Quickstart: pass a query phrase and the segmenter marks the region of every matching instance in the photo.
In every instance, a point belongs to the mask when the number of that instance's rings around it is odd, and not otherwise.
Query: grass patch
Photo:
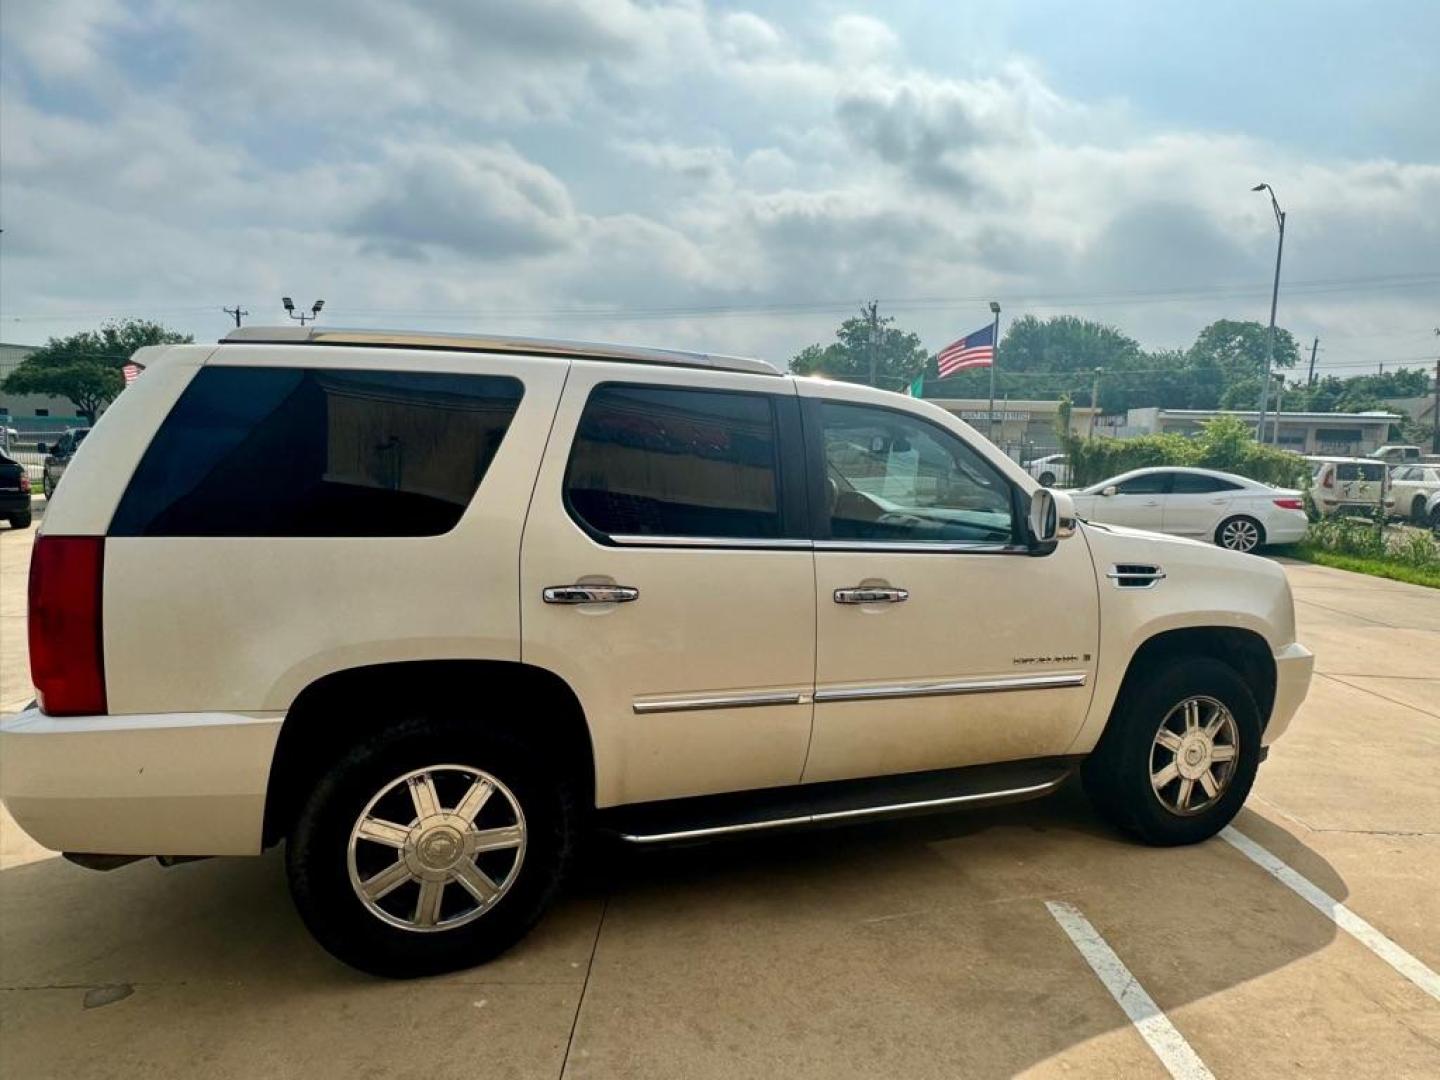
[[[1317,547],[1309,543],[1302,542],[1279,550],[1284,555],[1313,564],[1440,589],[1440,569],[1413,565],[1386,558],[1371,557],[1341,553]]]

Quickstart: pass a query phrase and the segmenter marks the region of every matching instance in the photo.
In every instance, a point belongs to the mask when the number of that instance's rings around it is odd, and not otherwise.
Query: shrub
[[[1226,471],[1280,487],[1301,487],[1309,466],[1298,454],[1256,443],[1248,426],[1234,416],[1221,416],[1205,423],[1200,434],[1192,438],[1174,434],[1119,439],[1107,437],[1067,438],[1065,449],[1070,458],[1073,484],[1085,486],[1132,469],[1153,466],[1194,466]]]

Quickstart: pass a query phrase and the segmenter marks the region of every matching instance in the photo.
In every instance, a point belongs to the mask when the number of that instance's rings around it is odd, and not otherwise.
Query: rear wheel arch
[[[310,792],[332,763],[358,742],[416,714],[469,712],[478,727],[499,731],[544,748],[564,775],[576,785],[583,808],[594,806],[594,757],[588,725],[577,695],[565,681],[549,670],[516,662],[479,660],[430,660],[378,664],[331,673],[305,687],[287,711],[272,758],[264,813],[263,844],[268,847],[285,837]]]
[[[1149,674],[1190,657],[1208,657],[1224,663],[1235,671],[1250,689],[1260,713],[1262,728],[1267,725],[1274,705],[1277,681],[1276,665],[1269,645],[1259,633],[1247,629],[1211,626],[1182,628],[1164,631],[1146,640],[1132,655],[1111,715]]]

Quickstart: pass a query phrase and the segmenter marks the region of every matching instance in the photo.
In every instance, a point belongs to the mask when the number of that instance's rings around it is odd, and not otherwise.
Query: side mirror
[[[1102,490],[1100,494],[1105,497],[1110,497],[1115,496],[1118,492],[1117,485],[1109,485]]]
[[[1043,544],[1067,538],[1073,535],[1076,529],[1076,516],[1073,502],[1068,494],[1047,488],[1036,489],[1032,497],[1028,521],[1031,534],[1035,542]]]
[[[44,442],[37,442],[36,447],[36,453],[43,455],[49,453],[49,446]]]

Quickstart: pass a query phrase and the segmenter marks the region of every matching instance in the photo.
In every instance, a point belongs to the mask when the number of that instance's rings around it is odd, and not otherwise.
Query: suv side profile
[[[968,426],[931,404],[871,388],[787,376],[759,360],[544,340],[306,329],[240,329],[218,344],[141,349],[146,375],[115,402],[78,452],[35,543],[29,641],[38,704],[0,725],[0,798],[35,840],[97,868],[144,856],[252,855],[284,839],[290,890],[312,934],[340,959],[370,972],[403,977],[477,964],[514,943],[540,918],[588,830],[645,845],[1011,801],[1050,793],[1076,771],[1104,815],[1145,842],[1172,846],[1209,838],[1239,811],[1270,744],[1285,731],[1307,691],[1314,658],[1295,638],[1292,595],[1278,565],[1208,545],[1075,520],[1069,496],[1045,489]],[[273,462],[285,462],[287,484],[270,482]]]

